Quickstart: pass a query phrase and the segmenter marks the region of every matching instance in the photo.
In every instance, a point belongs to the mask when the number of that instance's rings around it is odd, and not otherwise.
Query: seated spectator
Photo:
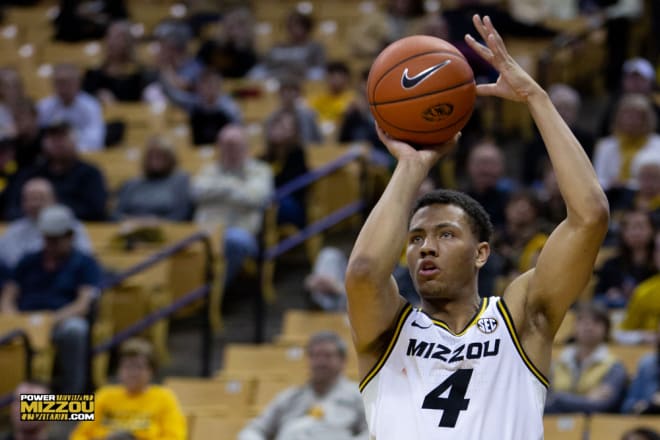
[[[126,340],[120,347],[118,365],[118,384],[102,386],[95,394],[95,421],[80,422],[70,437],[71,440],[117,439],[172,440],[182,440],[187,438],[186,419],[173,392],[165,387],[151,384],[154,375],[157,369],[157,364],[152,346],[147,342],[138,338]]]
[[[418,33],[421,25],[421,21],[425,13],[424,0],[388,0],[382,9],[369,10],[359,15],[349,29],[348,38],[348,44],[351,50],[351,54],[356,57],[375,58],[382,49],[389,44],[401,38]]]
[[[307,173],[308,170],[305,159],[304,147],[301,137],[301,131],[297,125],[297,121],[295,113],[288,111],[282,111],[275,114],[271,120],[266,133],[266,151],[262,159],[270,164],[273,171],[276,188],[279,188],[298,177]],[[306,221],[306,191],[302,189],[279,200],[278,219],[278,224],[292,224],[299,228],[304,228]]]
[[[345,274],[347,266],[347,257],[340,249],[333,247],[324,247],[319,253],[314,263],[313,271],[305,279],[304,284],[305,288],[310,295],[311,301],[318,307],[323,310],[330,311],[345,311],[346,307]]]
[[[596,173],[601,184],[606,191],[623,187],[636,188],[637,184],[632,177],[636,174],[638,166],[638,157],[643,153],[649,153],[660,154],[660,135],[655,133],[657,122],[656,116],[647,97],[639,94],[630,94],[624,96],[619,103],[615,114],[613,135],[598,140],[595,149],[593,162]]]
[[[357,385],[344,377],[343,372],[346,363],[347,347],[344,341],[333,332],[320,332],[310,338],[307,347],[310,371],[310,377],[305,385],[292,387],[280,393],[259,416],[252,420],[238,435],[238,440],[255,440],[307,438],[344,440],[367,437],[367,429],[363,404]]]
[[[621,212],[632,210],[640,210],[650,213],[654,227],[660,229],[660,152],[641,152],[636,159],[636,169],[633,178],[638,184],[637,189],[623,188],[618,191],[611,190],[608,195],[613,222],[616,222],[621,216]]]
[[[622,97],[628,94],[640,94],[645,96],[650,99],[656,87],[656,79],[655,70],[650,62],[643,58],[631,58],[624,63],[621,72],[622,74],[619,86],[611,96],[602,117],[598,133],[602,138],[612,134],[614,115]],[[652,103],[656,119],[660,120],[660,106],[656,103]],[[656,126],[657,131],[660,127]]]
[[[16,165],[20,171],[35,164],[41,155],[43,136],[43,130],[39,125],[37,108],[33,101],[27,98],[17,103],[13,114],[16,125],[16,134],[15,142],[16,144],[15,155]]]
[[[654,232],[650,217],[646,212],[637,210],[624,213],[619,232],[617,255],[607,260],[597,272],[598,280],[595,290],[596,299],[609,307],[625,307],[638,284],[650,277],[656,272],[653,260]]]
[[[310,108],[309,108],[301,97],[301,85],[299,79],[291,76],[286,76],[280,80],[279,93],[279,105],[275,112],[268,117],[265,122],[265,131],[267,132],[274,119],[274,116],[283,111],[294,112],[301,132],[302,140],[306,143],[320,143],[323,139],[320,129],[317,123],[317,114]]]
[[[10,223],[0,238],[0,261],[10,267],[14,267],[25,255],[36,252],[44,247],[43,236],[38,227],[38,219],[42,210],[56,203],[53,187],[48,180],[37,177],[27,181],[22,189],[22,209],[24,216]],[[78,251],[88,254],[92,254],[92,248],[85,227],[76,219],[73,226],[73,234],[74,246]]]
[[[654,243],[654,254],[653,259],[655,266],[655,274],[639,284],[633,291],[623,320],[620,324],[620,331],[617,335],[619,342],[626,343],[653,342],[654,338],[653,333],[660,323],[660,232],[656,232]]]
[[[24,170],[17,177],[16,182],[9,190],[7,216],[10,220],[16,219],[22,215],[20,205],[22,186],[28,180],[34,177],[42,177],[49,181],[53,186],[57,200],[72,209],[76,217],[83,221],[103,221],[106,217],[107,192],[104,177],[97,168],[80,159],[74,141],[74,134],[70,125],[66,123],[57,123],[45,128],[43,147],[44,160],[34,166]]]
[[[142,160],[142,176],[131,179],[120,188],[118,195],[115,216],[120,219],[124,219],[128,217],[155,217],[161,219],[173,221],[184,221],[189,219],[192,209],[192,202],[190,196],[189,176],[184,172],[177,170],[177,158],[172,144],[164,138],[159,136],[149,138]]]
[[[54,429],[58,422],[39,421],[35,420],[29,421],[22,420],[20,406],[21,406],[20,399],[21,394],[48,394],[51,392],[50,388],[45,384],[29,381],[24,381],[15,388],[13,395],[14,397],[11,403],[9,417],[9,425],[10,429],[6,436],[0,435],[0,439],[5,440],[55,440],[59,438],[56,434]]]
[[[82,85],[84,91],[95,96],[102,103],[107,105],[116,101],[133,102],[141,101],[144,88],[151,82],[148,74],[144,67],[140,65],[135,55],[135,43],[131,31],[131,24],[127,21],[115,21],[109,27],[105,36],[105,58],[100,66],[86,71]]]
[[[620,440],[660,440],[660,434],[656,431],[652,429],[640,427],[626,432]]]
[[[40,100],[37,106],[39,123],[42,128],[58,122],[66,121],[73,129],[75,133],[75,143],[79,151],[89,151],[103,149],[105,139],[105,124],[101,106],[97,99],[81,90],[81,73],[78,67],[71,64],[59,64],[54,67],[53,76],[53,86],[55,94]]]
[[[193,180],[191,188],[193,200],[197,203],[193,219],[200,225],[208,225],[215,228],[221,223],[224,227],[224,254],[226,259],[225,282],[229,284],[239,272],[243,263],[247,258],[256,256],[258,252],[257,235],[261,229],[265,204],[273,194],[273,176],[268,164],[249,157],[247,134],[242,126],[230,123],[218,133],[217,144],[219,159],[216,163],[206,165]]]
[[[21,74],[16,67],[5,66],[5,67],[0,68],[0,98],[2,105],[12,113],[14,113],[19,105],[24,101],[31,98],[26,93],[24,83]]]
[[[580,94],[573,88],[565,84],[554,84],[548,90],[548,95],[560,114],[584,149],[588,157],[592,157],[595,140],[593,134],[577,125],[579,121],[581,102]],[[547,151],[538,129],[534,125],[534,137],[525,147],[525,151],[521,158],[522,159],[520,167],[523,173],[523,182],[528,185],[535,183],[541,180],[543,176],[543,164],[549,159]]]
[[[38,221],[38,227],[44,238],[43,248],[22,258],[12,272],[2,291],[1,306],[2,313],[34,312],[46,310],[52,312],[54,323],[52,338],[57,350],[56,361],[54,370],[59,380],[53,380],[57,386],[57,392],[74,393],[83,393],[87,384],[88,338],[89,326],[86,317],[90,311],[91,305],[97,295],[100,282],[100,271],[95,259],[75,249],[73,245],[73,229],[76,221],[69,209],[61,205],[54,205],[41,210]]]
[[[623,413],[644,414],[650,414],[648,413],[660,414],[660,324],[656,328],[656,346],[655,353],[649,353],[640,359],[636,374],[631,383],[621,409]]]
[[[159,24],[155,29],[153,33],[156,38],[158,45],[158,50],[156,63],[158,69],[161,73],[168,72],[170,77],[170,81],[173,81],[175,87],[182,90],[191,91],[195,83],[204,69],[203,65],[189,53],[189,43],[192,37],[191,31],[185,23],[166,20]]]
[[[227,78],[243,78],[257,62],[257,56],[254,44],[254,19],[248,8],[240,7],[229,12],[222,18],[220,31],[216,38],[203,42],[197,54],[197,58],[207,67],[215,70]]]
[[[16,155],[16,140],[13,138],[0,138],[0,202],[4,207],[8,202],[11,191],[10,189],[17,179],[18,172],[18,168],[15,157]]]
[[[239,123],[241,119],[240,109],[234,100],[227,94],[221,91],[222,79],[218,73],[212,70],[205,70],[199,76],[195,86],[195,93],[190,93],[175,86],[176,80],[171,71],[162,75],[162,82],[166,95],[175,103],[187,111],[189,116],[189,121],[192,133],[192,141],[194,145],[203,145],[213,143],[219,130],[227,124],[232,123]]]
[[[505,208],[505,225],[497,231],[493,241],[493,252],[504,259],[503,275],[510,276],[516,276],[527,271],[535,266],[536,259],[547,239],[546,227],[542,222],[540,216],[541,206],[534,193],[528,190],[518,190],[510,196]]]
[[[596,412],[617,412],[626,390],[627,379],[625,368],[609,351],[607,345],[610,328],[610,320],[606,309],[595,304],[583,304],[577,310],[575,333],[575,342],[564,349],[557,360],[553,362],[551,378],[551,388],[546,401],[545,413]]]
[[[252,78],[259,79],[267,77],[281,78],[286,75],[291,75],[300,79],[317,80],[323,78],[325,59],[325,50],[322,44],[312,39],[314,23],[311,16],[294,10],[286,17],[286,26],[287,40],[273,45],[264,56],[263,60],[249,74]]]
[[[346,111],[354,98],[354,92],[351,86],[351,80],[350,71],[347,65],[342,62],[332,62],[327,64],[325,77],[326,89],[309,99],[310,107],[316,111],[322,122],[330,122],[336,125],[341,121],[341,117]]]
[[[541,216],[544,222],[548,225],[548,229],[553,229],[566,218],[566,206],[560,192],[555,173],[548,158],[542,165],[543,172],[540,186],[535,189],[536,195],[541,204]]]
[[[508,200],[510,191],[504,179],[504,160],[503,153],[493,141],[485,139],[473,146],[468,154],[467,171],[468,179],[466,193],[480,203],[488,213],[495,229],[502,227],[505,221],[505,207]]]
[[[124,0],[60,0],[58,10],[58,14],[54,21],[55,29],[55,39],[60,41],[73,42],[88,40],[94,40],[102,38],[106,31],[108,24],[113,20],[126,18],[128,14]]]

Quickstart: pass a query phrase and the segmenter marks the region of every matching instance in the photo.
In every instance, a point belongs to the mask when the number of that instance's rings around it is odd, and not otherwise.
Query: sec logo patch
[[[498,325],[498,321],[496,319],[492,318],[482,318],[477,322],[477,326],[480,331],[486,334],[489,334],[495,331]]]

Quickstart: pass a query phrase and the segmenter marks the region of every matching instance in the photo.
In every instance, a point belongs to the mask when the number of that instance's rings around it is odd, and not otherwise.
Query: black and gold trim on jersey
[[[396,326],[388,346],[378,361],[374,366],[359,384],[359,390],[361,393],[371,380],[376,376],[387,360],[393,349],[397,341],[404,323],[412,310],[412,306],[407,303],[401,312],[396,322]]]
[[[523,361],[532,374],[547,388],[549,388],[549,381],[529,359],[524,350],[518,338],[514,323],[506,305],[501,298],[496,305],[506,325],[508,331],[517,350]]]
[[[463,329],[459,333],[454,333],[448,325],[444,321],[432,318],[428,313],[427,315],[436,326],[438,326],[447,331],[454,336],[461,336],[465,334],[473,325],[475,325],[487,308],[489,303],[489,298],[482,298],[481,303],[479,309],[475,313],[473,317]],[[419,310],[426,314],[427,313],[420,309]]]

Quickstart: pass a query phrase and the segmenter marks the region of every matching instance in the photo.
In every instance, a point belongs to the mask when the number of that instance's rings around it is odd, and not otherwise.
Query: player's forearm
[[[368,268],[369,279],[386,282],[390,276],[401,255],[404,243],[409,213],[421,183],[429,171],[425,165],[412,161],[403,160],[398,163],[387,187],[380,199],[368,217],[357,239],[349,260],[347,272],[347,277],[359,274],[365,275],[361,268]]]
[[[607,221],[608,209],[607,199],[599,183],[589,158],[544,91],[540,89],[528,97],[528,104],[532,115],[545,143],[556,177],[560,191],[567,207],[569,221],[576,221],[583,224],[602,223]]]

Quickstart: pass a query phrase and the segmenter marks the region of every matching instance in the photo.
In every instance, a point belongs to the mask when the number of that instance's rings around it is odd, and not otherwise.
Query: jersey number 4
[[[461,411],[467,410],[470,400],[465,398],[466,393],[474,369],[459,369],[426,395],[422,407],[425,409],[444,410],[439,423],[439,427],[455,427],[459,415]],[[449,390],[447,397],[440,397],[448,390]]]

